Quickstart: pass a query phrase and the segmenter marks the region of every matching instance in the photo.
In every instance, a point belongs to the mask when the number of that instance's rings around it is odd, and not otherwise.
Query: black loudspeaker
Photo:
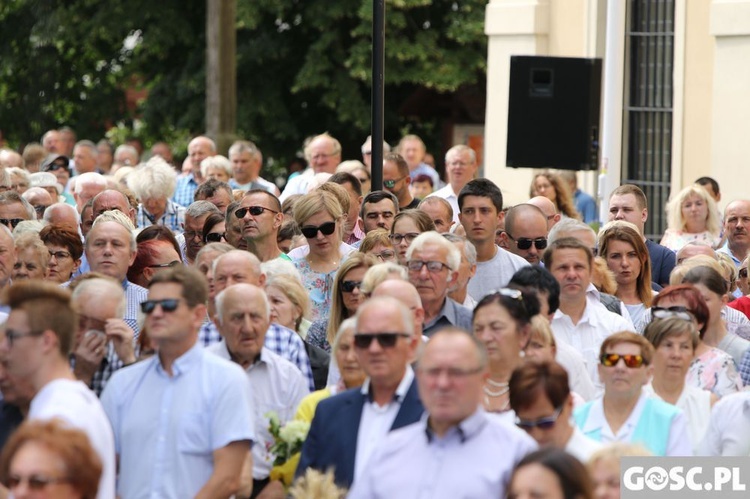
[[[601,59],[525,56],[511,56],[507,146],[507,167],[551,168],[573,170],[596,170],[598,165],[601,80]]]

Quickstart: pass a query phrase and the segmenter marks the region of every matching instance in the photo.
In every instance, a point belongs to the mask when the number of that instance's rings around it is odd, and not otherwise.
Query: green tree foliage
[[[98,138],[109,125],[133,119],[124,105],[124,89],[135,87],[147,88],[149,96],[136,111],[144,123],[141,134],[148,142],[182,133],[201,133],[205,122],[205,0],[111,0],[104,2],[93,0],[9,0],[0,4],[0,126],[13,142],[36,141],[46,128],[68,124],[83,136]],[[372,0],[238,0],[237,33],[238,135],[256,140],[267,156],[290,159],[305,136],[327,130],[342,140],[349,157],[357,156],[356,149],[369,131]],[[389,0],[386,4],[386,139],[394,140],[406,130],[437,131],[437,123],[403,115],[400,109],[406,99],[421,87],[445,94],[470,85],[484,85],[487,40],[483,32],[485,0]]]

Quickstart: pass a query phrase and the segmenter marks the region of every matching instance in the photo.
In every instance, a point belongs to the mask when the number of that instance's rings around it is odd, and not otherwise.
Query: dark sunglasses
[[[603,366],[610,367],[615,367],[622,358],[627,368],[639,368],[644,364],[644,360],[642,356],[629,354],[623,355],[611,353],[609,354],[604,354],[600,357],[600,361]]]
[[[49,165],[48,165],[45,171],[50,172],[56,171],[62,169],[68,170],[69,169],[68,165],[67,165],[60,163],[53,163]]]
[[[380,346],[384,348],[391,348],[395,346],[398,338],[401,337],[407,338],[411,335],[403,333],[375,333],[371,334],[354,334],[354,346],[361,349],[369,348],[373,340],[377,340]]]
[[[42,475],[30,475],[26,477],[23,477],[19,475],[9,475],[5,483],[9,489],[15,489],[22,483],[26,483],[28,488],[33,491],[39,491],[43,490],[50,485],[60,483],[65,483],[70,481],[70,479],[66,477],[49,477]]]
[[[145,301],[140,304],[141,310],[144,314],[148,315],[152,313],[155,309],[157,305],[161,306],[162,310],[165,312],[174,312],[178,307],[181,299],[163,299],[161,300],[149,300]]]
[[[206,234],[205,238],[205,242],[208,243],[221,242],[222,239],[226,240],[226,233],[224,232],[220,233],[216,232],[217,233],[210,233]]]
[[[274,214],[280,213],[279,212],[264,207],[258,206],[251,206],[247,207],[242,207],[237,209],[234,213],[237,218],[240,219],[244,218],[248,211],[252,216],[256,217],[261,215],[264,211],[268,211]]]
[[[515,421],[517,426],[527,431],[529,431],[534,428],[538,428],[542,430],[548,430],[553,428],[562,410],[562,406],[555,410],[555,412],[550,416],[541,418],[534,420],[526,420],[516,417]]]
[[[0,218],[0,224],[7,226],[11,226],[14,228],[21,222],[25,219],[18,218],[8,219]]]
[[[346,280],[341,282],[341,288],[343,292],[352,293],[356,288],[360,288],[362,283],[359,281]]]
[[[396,183],[406,178],[406,176],[393,180],[383,180],[383,186],[386,188],[391,189],[395,187]]]
[[[336,226],[336,222],[327,222],[317,226],[306,226],[301,228],[301,231],[304,237],[308,239],[316,238],[318,232],[320,232],[325,236],[331,235],[335,230]]]
[[[677,318],[688,321],[693,321],[695,318],[688,308],[682,306],[662,307],[654,306],[651,310],[652,318],[659,319]]]
[[[527,238],[522,238],[514,239],[510,234],[506,232],[511,240],[515,241],[518,249],[522,250],[526,250],[530,249],[533,244],[537,250],[544,250],[547,246],[548,242],[546,237],[541,237],[533,239]]]
[[[748,277],[748,270],[747,268],[743,268],[738,271],[738,277],[743,279]]]

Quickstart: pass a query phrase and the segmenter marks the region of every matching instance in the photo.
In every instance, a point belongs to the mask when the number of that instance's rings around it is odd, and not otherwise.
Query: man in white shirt
[[[304,154],[309,166],[303,173],[289,180],[283,192],[280,197],[282,204],[286,198],[294,194],[306,194],[310,183],[315,175],[319,173],[327,173],[331,174],[335,173],[337,167],[341,162],[341,145],[338,140],[327,133],[323,133],[312,138],[309,143],[305,146]]]
[[[217,320],[223,341],[209,346],[208,350],[221,357],[239,364],[245,371],[250,381],[251,397],[255,414],[255,429],[256,441],[252,448],[253,458],[253,491],[256,495],[267,485],[274,457],[268,450],[274,441],[268,430],[269,424],[269,413],[274,413],[282,425],[293,418],[300,401],[309,393],[307,381],[296,366],[264,346],[265,337],[270,323],[270,305],[262,289],[253,285],[241,283],[230,286],[216,296]]]
[[[73,344],[76,327],[76,317],[71,305],[69,292],[51,283],[31,280],[17,283],[9,289],[5,299],[12,310],[5,324],[5,337],[0,348],[6,349],[7,369],[12,375],[31,384],[35,393],[30,406],[28,418],[45,420],[59,418],[72,427],[83,430],[89,438],[103,465],[97,498],[115,498],[115,444],[112,430],[102,406],[96,396],[83,382],[76,380],[69,367],[68,356]]]
[[[590,248],[576,238],[567,237],[554,241],[544,254],[544,266],[554,275],[560,285],[560,304],[551,321],[551,326],[557,341],[569,344],[582,354],[587,363],[591,378],[595,385],[599,384],[597,366],[600,346],[606,337],[615,332],[632,329],[632,325],[621,316],[607,310],[601,303],[587,299],[587,292],[591,279],[593,256]]]
[[[738,456],[747,457],[750,453],[750,434],[747,430],[750,425],[750,391],[745,391],[723,397],[715,404],[712,410],[708,429],[701,446],[700,455],[711,456]]]
[[[448,182],[446,186],[434,192],[431,196],[436,196],[447,200],[450,204],[453,210],[453,222],[459,223],[458,213],[459,215],[458,195],[465,185],[475,177],[478,168],[475,151],[466,145],[457,145],[449,149],[445,157],[445,163]]]
[[[254,189],[262,189],[275,195],[279,195],[278,187],[273,183],[266,180],[259,176],[262,166],[262,153],[253,142],[247,141],[235,141],[229,149],[228,153],[232,166],[233,178],[228,181],[232,189],[239,189],[247,191]]]
[[[467,240],[475,246],[477,254],[477,273],[468,283],[468,294],[478,302],[485,296],[498,289],[506,286],[514,273],[521,268],[530,264],[526,260],[497,246],[495,239],[496,230],[504,216],[502,209],[503,205],[503,198],[499,187],[489,180],[483,178],[470,180],[459,193],[458,202],[460,211],[459,219],[465,230]]]

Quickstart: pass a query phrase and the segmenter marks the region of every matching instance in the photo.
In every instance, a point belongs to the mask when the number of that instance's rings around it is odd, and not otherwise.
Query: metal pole
[[[371,133],[371,190],[382,190],[383,143],[384,139],[384,65],[385,21],[385,0],[373,0],[372,59]]]

